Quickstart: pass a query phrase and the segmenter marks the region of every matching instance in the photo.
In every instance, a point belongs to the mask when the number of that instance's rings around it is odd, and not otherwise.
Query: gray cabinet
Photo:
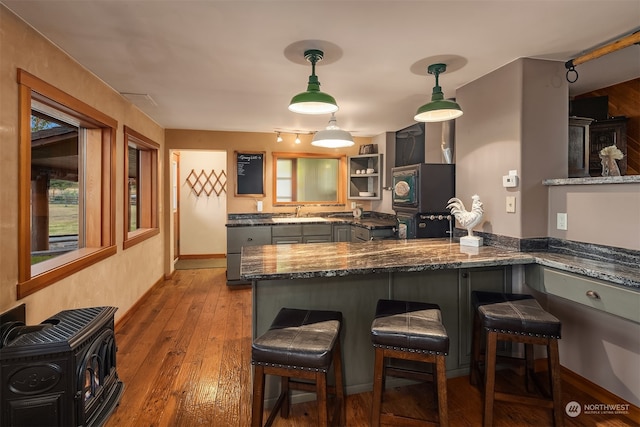
[[[250,246],[271,244],[271,226],[250,226],[246,227],[227,227],[227,285],[244,284],[250,282],[240,280],[240,266],[241,250],[243,246]]]
[[[527,285],[541,292],[553,295],[575,303],[611,314],[640,324],[640,292],[636,289],[618,285],[605,281],[559,270],[539,265],[526,265],[525,270],[525,280]]]
[[[369,229],[362,227],[353,225],[355,226],[351,226],[351,241],[356,243],[368,241],[373,240],[380,240],[393,237],[395,233],[394,228],[383,228]]]
[[[329,224],[293,224],[291,225],[278,225],[272,226],[272,244],[314,243],[331,242],[332,240],[332,226]]]
[[[275,244],[289,244],[302,243],[302,224],[291,224],[287,225],[276,225],[271,227],[271,234],[272,238],[270,243]]]
[[[588,128],[593,119],[577,117],[569,117],[569,124],[568,151],[568,178],[589,176],[590,133]]]
[[[351,241],[351,225],[345,224],[333,224],[333,242],[347,242]]]

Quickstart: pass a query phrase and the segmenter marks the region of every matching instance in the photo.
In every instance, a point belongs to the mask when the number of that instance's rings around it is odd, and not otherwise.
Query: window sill
[[[123,249],[127,249],[137,244],[154,236],[159,234],[159,228],[142,228],[135,231],[128,233],[123,243]]]
[[[99,248],[83,248],[31,266],[31,278],[23,282],[17,284],[17,300],[32,294],[56,282],[96,263],[113,255],[118,251],[116,245]]]

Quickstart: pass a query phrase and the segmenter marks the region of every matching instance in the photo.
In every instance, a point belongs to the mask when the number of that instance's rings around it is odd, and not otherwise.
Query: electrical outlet
[[[506,212],[509,213],[515,213],[516,211],[516,200],[515,196],[507,196],[506,199]]]
[[[557,213],[557,229],[560,230],[567,230],[567,221],[568,221],[567,217],[567,213]]]

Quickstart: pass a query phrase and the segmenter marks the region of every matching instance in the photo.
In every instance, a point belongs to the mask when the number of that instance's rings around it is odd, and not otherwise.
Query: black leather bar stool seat
[[[252,363],[254,367],[253,399],[252,408],[252,426],[262,426],[264,399],[265,375],[281,376],[281,393],[267,420],[266,425],[271,425],[279,408],[281,417],[287,418],[289,413],[290,390],[302,390],[316,393],[318,405],[318,426],[327,426],[329,422],[329,415],[327,395],[332,394],[336,396],[336,403],[333,420],[341,425],[344,421],[346,412],[342,367],[340,336],[342,313],[335,311],[310,310],[282,308],[267,331],[252,343]],[[327,375],[333,363],[335,386],[327,386]],[[297,381],[292,378],[306,380]]]
[[[495,400],[520,403],[552,409],[555,426],[563,426],[563,413],[561,399],[561,385],[558,343],[561,333],[561,322],[554,316],[544,310],[532,295],[476,291],[472,291],[472,303],[474,307],[474,319],[472,341],[472,354],[470,379],[472,384],[477,384],[479,376],[484,372],[484,426],[491,426],[493,422],[493,408]],[[529,391],[529,378],[545,396],[527,395],[519,395],[504,393],[495,390],[495,377],[498,340],[525,344],[525,374],[527,391]],[[544,345],[547,350],[549,385],[547,390],[538,382],[533,363],[533,345]],[[486,337],[484,355],[482,349],[482,333],[484,329]]]
[[[372,416],[372,426],[379,426],[381,422],[396,425],[413,425],[438,424],[442,426],[448,426],[445,358],[449,349],[449,338],[442,321],[439,305],[420,302],[389,300],[378,300],[376,312],[371,328],[371,337],[375,352]],[[438,423],[382,412],[382,401],[386,375],[421,380],[435,380],[437,386],[438,412]],[[386,366],[385,358],[417,361],[435,365],[434,375],[426,373]]]

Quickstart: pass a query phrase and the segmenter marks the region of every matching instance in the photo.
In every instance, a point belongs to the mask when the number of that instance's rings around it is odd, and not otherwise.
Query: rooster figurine
[[[457,198],[451,198],[448,202],[447,209],[450,209],[451,212],[461,226],[467,229],[468,235],[466,239],[462,237],[461,244],[469,244],[474,246],[478,246],[482,245],[480,237],[473,236],[473,228],[481,222],[484,213],[483,204],[480,200],[479,196],[477,194],[472,196],[472,206],[471,211],[467,211],[462,201]],[[464,243],[463,239],[466,241],[473,240],[476,242],[470,242]]]

